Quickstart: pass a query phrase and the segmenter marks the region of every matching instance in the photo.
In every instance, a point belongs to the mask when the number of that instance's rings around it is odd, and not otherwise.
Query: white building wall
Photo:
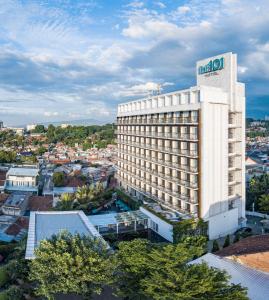
[[[209,231],[209,238],[210,240],[219,238],[220,237],[225,236],[225,235],[234,233],[238,228],[238,210],[239,209],[235,208],[214,216],[209,219],[209,227],[208,225]]]
[[[143,207],[139,207],[140,211],[142,212],[150,218],[150,220],[157,224],[158,224],[158,231],[156,231],[158,234],[167,240],[171,242],[173,242],[173,226],[158,217],[144,208]],[[150,228],[155,231],[153,227],[152,225],[151,227],[151,223],[149,220],[149,228]]]
[[[228,104],[219,104],[203,102],[201,108],[201,139],[200,143],[201,149],[201,168],[200,172],[201,184],[200,186],[201,190],[201,218],[207,218],[228,210],[228,132]]]

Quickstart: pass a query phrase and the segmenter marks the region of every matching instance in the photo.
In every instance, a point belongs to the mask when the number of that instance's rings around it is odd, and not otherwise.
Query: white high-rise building
[[[207,220],[209,227],[209,235],[211,239],[233,232],[245,223],[245,85],[237,81],[237,55],[230,52],[217,56],[198,61],[196,67],[197,85],[188,89],[160,95],[153,96],[148,98],[121,104],[118,107],[117,125],[118,151],[118,176],[119,184],[140,199],[148,197],[182,213]]]

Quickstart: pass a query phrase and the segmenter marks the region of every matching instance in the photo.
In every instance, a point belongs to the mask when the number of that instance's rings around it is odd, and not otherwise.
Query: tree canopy
[[[200,256],[204,253],[204,244],[196,238],[192,247],[189,239],[175,245],[155,246],[144,240],[135,240],[131,242],[123,242],[119,244],[119,249],[115,255],[114,261],[115,263],[114,283],[118,295],[130,299],[134,299],[172,300],[177,299],[184,300],[223,299],[230,300],[234,299],[243,300],[247,299],[246,290],[239,285],[232,285],[228,283],[229,276],[224,272],[208,267],[206,264],[194,265],[187,264],[194,258]]]
[[[64,184],[64,182],[65,178],[63,173],[61,172],[55,172],[53,175],[53,180],[54,186],[59,187],[63,186]]]
[[[30,262],[30,273],[29,277],[36,285],[36,295],[50,299],[54,299],[54,296],[59,293],[64,294],[73,293],[84,296],[87,299],[91,299],[92,295],[101,293],[103,285],[109,281],[110,276],[110,272],[108,256],[108,251],[105,246],[101,241],[92,239],[88,237],[82,237],[78,235],[73,236],[69,233],[63,232],[57,236],[53,236],[50,240],[41,241],[39,248],[35,252],[36,258]]]

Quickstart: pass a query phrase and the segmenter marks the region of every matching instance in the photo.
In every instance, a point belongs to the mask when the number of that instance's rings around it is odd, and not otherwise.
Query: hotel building
[[[196,66],[197,85],[188,89],[182,90],[121,104],[118,106],[117,125],[118,157],[118,175],[119,184],[133,195],[140,199],[150,198],[164,206],[188,216],[198,217],[208,221],[210,240],[234,231],[245,224],[245,158],[245,85],[237,81],[237,55],[230,53],[220,55],[199,61]]]

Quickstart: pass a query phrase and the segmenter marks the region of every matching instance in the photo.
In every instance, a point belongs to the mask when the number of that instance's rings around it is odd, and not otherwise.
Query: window
[[[150,223],[151,221],[151,229],[156,232],[158,232],[158,224],[151,220]]]

